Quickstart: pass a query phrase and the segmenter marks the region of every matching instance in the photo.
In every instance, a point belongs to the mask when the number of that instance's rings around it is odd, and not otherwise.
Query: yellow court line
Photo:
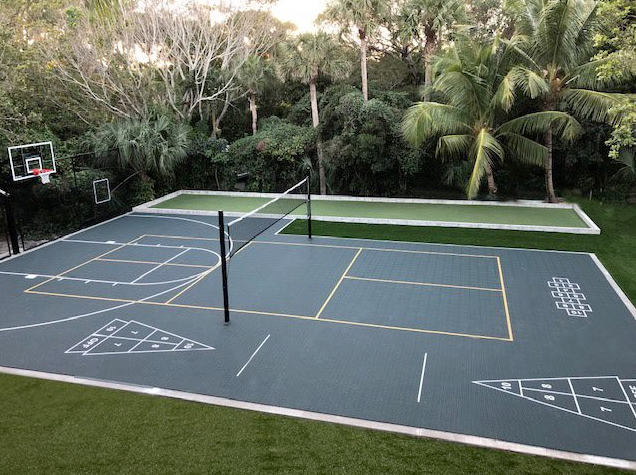
[[[501,292],[503,289],[484,288],[478,287],[464,286],[445,284],[427,283],[408,281],[389,280],[383,279],[367,278],[351,276],[347,276],[344,278],[351,280],[366,281],[407,285],[426,286],[452,288],[472,290],[486,291],[495,292]]]
[[[176,299],[186,292],[199,283],[206,277],[209,275],[216,269],[221,265],[217,264],[216,266],[203,273],[202,275],[193,282],[187,286],[181,291],[164,303],[166,304],[170,304]]]
[[[361,253],[363,249],[359,248],[357,252],[351,261],[334,287],[326,300],[314,318],[318,319],[332,298],[339,286],[340,286],[346,275],[353,265]]]
[[[214,267],[207,271],[200,277],[181,291],[173,297],[166,302],[166,304],[172,304],[172,302],[199,283],[206,277],[212,273],[215,270],[221,266],[221,262]],[[253,241],[244,246],[235,253],[234,256],[240,252],[244,249],[250,246]]]
[[[104,257],[125,247],[132,244],[141,239],[146,235],[141,235],[135,239],[130,241],[100,255],[90,259],[80,264],[44,281],[33,286],[25,291],[31,291],[37,288],[55,280],[66,274],[84,266],[88,264]]]
[[[163,264],[163,266],[185,267],[192,268],[201,268],[210,269],[214,266],[196,265],[186,264],[170,263],[166,263],[150,261],[125,260],[119,259],[108,259],[100,258],[95,260],[106,262],[126,263],[139,264],[158,265]]]
[[[405,250],[399,249],[387,249],[359,246],[346,246],[308,243],[298,243],[282,242],[257,240],[252,242],[256,244],[263,244],[289,246],[308,247],[317,247],[337,249],[353,249],[351,250],[361,249],[367,251],[391,252],[413,254],[424,254],[445,256],[496,259],[497,256],[481,255],[450,253],[430,251]]]
[[[497,259],[498,256],[440,252],[436,251],[427,251],[409,250],[355,246],[321,244],[309,243],[296,243],[277,241],[266,241],[259,240],[255,241],[251,241],[257,244],[264,244],[290,246],[311,247],[317,247],[341,249],[359,249],[383,252],[395,252],[400,253],[423,254],[446,256],[465,257],[478,258]],[[218,241],[218,239],[206,238],[196,238],[184,236],[157,235],[147,234],[146,237],[155,237],[171,239],[185,239],[209,241]]]
[[[406,327],[402,327],[351,321],[330,319],[326,318],[316,319],[315,317],[289,314],[237,309],[229,310],[234,313],[240,313],[254,315],[261,315],[281,317],[298,319],[310,321],[316,321],[372,328],[430,334],[464,337],[476,339],[495,340],[509,342],[513,340],[507,338],[483,335],[465,334],[463,333],[421,329]],[[180,304],[171,304],[160,302],[143,301],[100,297],[95,297],[39,291],[29,291],[28,293],[50,296],[117,302],[155,306],[161,306],[177,308],[183,308],[199,310],[206,310],[223,311],[223,309],[218,307],[200,306]]]
[[[508,304],[503,275],[502,269],[501,262],[499,257],[497,257],[497,261],[500,279],[505,312],[508,331],[510,341],[514,341],[514,338],[511,323]]]

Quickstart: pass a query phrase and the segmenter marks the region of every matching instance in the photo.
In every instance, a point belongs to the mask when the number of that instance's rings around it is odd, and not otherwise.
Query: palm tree
[[[443,37],[453,25],[460,23],[466,19],[464,0],[408,0],[401,9],[400,16],[403,31],[407,36],[421,44],[422,55],[425,69],[424,81],[424,101],[430,101],[430,88],[432,81],[432,64],[434,56],[438,49]]]
[[[405,139],[415,146],[420,146],[424,140],[439,136],[436,154],[443,159],[467,156],[472,163],[472,172],[466,188],[467,198],[472,199],[477,195],[484,176],[487,178],[489,193],[494,196],[497,190],[493,175],[493,165],[498,161],[510,158],[536,165],[542,165],[547,152],[547,148],[527,137],[544,129],[547,124],[554,124],[562,136],[573,139],[581,131],[578,122],[566,114],[556,111],[547,111],[530,114],[501,123],[504,113],[510,110],[514,101],[514,91],[504,79],[509,63],[513,58],[514,49],[496,37],[487,43],[480,43],[464,36],[455,41],[447,56],[440,58],[437,67],[441,72],[431,88],[446,100],[442,103],[425,101],[416,104],[409,109],[403,120],[402,129]]]
[[[165,116],[160,116],[155,119],[146,118],[140,119],[130,119],[104,124],[89,140],[99,162],[112,165],[130,174],[127,180],[139,174],[142,184],[152,193],[152,181],[149,176],[149,172],[164,177],[172,174],[176,166],[186,158],[188,149],[190,128],[184,123],[175,123]]]
[[[238,73],[238,79],[240,84],[247,94],[252,118],[252,134],[256,135],[258,128],[258,114],[256,100],[264,85],[267,76],[268,68],[266,60],[259,56],[250,56],[245,61]]]
[[[611,80],[600,81],[596,70],[610,59],[593,59],[595,35],[600,31],[597,15],[597,3],[593,0],[510,0],[507,7],[514,17],[517,33],[527,38],[527,42],[518,46],[524,50],[523,63],[510,71],[506,80],[531,97],[541,99],[543,111],[567,110],[578,118],[613,124],[619,123],[620,117],[611,113],[610,109],[625,102],[626,96],[602,91],[605,87],[613,85]],[[551,124],[544,132],[544,142],[547,148],[545,175],[547,201],[555,203],[556,199],[553,182],[553,144],[555,129]]]
[[[360,46],[362,91],[365,104],[368,100],[367,54],[368,46],[368,36],[377,26],[381,17],[388,11],[388,4],[387,0],[332,0],[327,6],[325,11],[319,17],[321,20],[340,25],[344,32],[353,28],[357,30]]]
[[[325,76],[336,80],[345,79],[350,73],[350,63],[344,55],[341,47],[335,38],[323,32],[313,34],[304,34],[280,45],[278,65],[280,76],[298,80],[309,85],[313,127],[317,128],[319,124],[319,117],[316,85],[320,76]],[[326,194],[326,184],[322,145],[318,137],[317,142],[317,149],[320,189],[321,194]]]

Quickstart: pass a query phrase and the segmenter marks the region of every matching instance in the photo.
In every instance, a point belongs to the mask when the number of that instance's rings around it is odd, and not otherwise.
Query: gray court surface
[[[214,217],[129,214],[0,264],[0,365],[5,372],[112,387],[425,436],[636,469],[636,325],[634,310],[599,262],[590,254],[361,240],[279,235],[282,222],[239,251],[229,263],[231,325],[223,325],[218,233]]]

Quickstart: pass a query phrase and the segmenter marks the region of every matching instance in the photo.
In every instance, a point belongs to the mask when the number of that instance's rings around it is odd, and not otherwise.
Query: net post
[[[307,222],[308,238],[312,240],[312,221],[311,198],[311,177],[309,174],[306,179],[307,187]]]
[[[0,191],[0,196],[2,196],[4,204],[6,220],[12,251],[14,255],[19,254],[20,252],[18,232],[12,200],[12,198],[10,194],[1,190]]]
[[[227,325],[230,323],[229,301],[228,288],[227,262],[225,240],[225,232],[224,213],[220,210],[218,213],[218,224],[220,236],[220,249],[222,273],[223,298],[224,304],[224,324]]]

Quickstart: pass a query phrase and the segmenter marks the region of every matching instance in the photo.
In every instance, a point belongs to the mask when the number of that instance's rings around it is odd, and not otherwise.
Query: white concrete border
[[[469,206],[495,206],[552,209],[572,209],[588,228],[529,225],[520,225],[485,223],[415,220],[325,216],[311,216],[317,221],[325,221],[349,223],[380,224],[419,226],[510,230],[597,235],[601,232],[600,228],[589,218],[577,204],[562,203],[552,204],[539,201],[523,200],[512,202],[492,202],[461,200],[437,200],[370,197],[359,197],[335,195],[312,195],[312,201],[341,201],[389,203],[433,204]],[[183,214],[216,215],[216,211],[188,210],[152,207],[182,195],[193,195],[262,198],[272,198],[279,195],[274,193],[235,192],[196,190],[181,190],[133,208],[133,212],[153,213],[160,214],[166,213]],[[227,216],[239,216],[244,213],[228,213]]]
[[[589,253],[589,255],[594,262],[605,277],[608,282],[635,319],[636,319],[636,308],[608,271],[601,262],[599,258],[593,253]]]
[[[232,408],[338,424],[360,428],[396,433],[416,437],[436,439],[462,444],[552,458],[631,470],[636,470],[636,461],[632,461],[563,451],[527,445],[482,437],[372,421],[274,406],[259,404],[212,396],[184,392],[160,388],[126,384],[43,372],[5,367],[0,367],[0,373],[96,387],[172,398]]]

